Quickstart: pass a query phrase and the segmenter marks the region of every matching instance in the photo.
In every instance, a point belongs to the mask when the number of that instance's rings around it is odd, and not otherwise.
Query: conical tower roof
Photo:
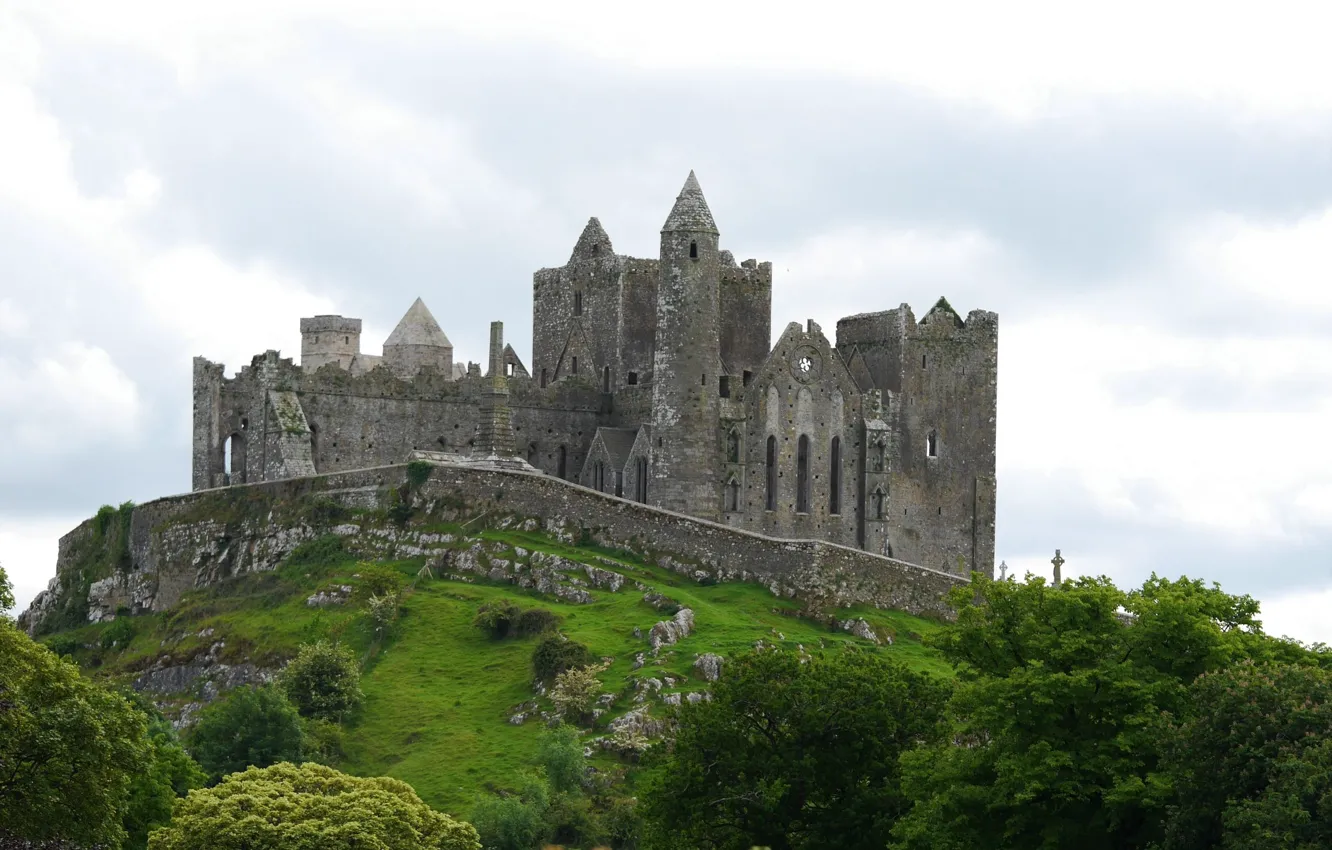
[[[680,231],[719,234],[716,225],[700,186],[692,169],[663,227],[661,232],[673,232]]]
[[[418,297],[408,310],[384,343],[385,347],[408,345],[446,347],[451,349],[452,345],[421,298]]]
[[[586,225],[574,247],[571,258],[592,255],[613,255],[613,248],[609,237],[597,217],[591,217]]]

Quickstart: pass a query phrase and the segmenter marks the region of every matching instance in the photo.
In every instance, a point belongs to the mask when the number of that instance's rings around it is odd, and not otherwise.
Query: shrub
[[[396,594],[381,596],[372,596],[367,600],[366,611],[373,625],[376,635],[383,635],[387,633],[396,619],[399,607],[400,597]]]
[[[383,596],[396,595],[403,587],[406,581],[403,573],[396,569],[382,564],[360,563],[357,567],[356,573],[359,577],[361,591],[367,596]]]
[[[61,657],[74,655],[81,646],[79,642],[71,636],[66,634],[60,634],[47,639],[45,642],[46,647],[54,654]]]
[[[119,616],[101,633],[100,644],[102,649],[108,650],[118,646],[124,648],[132,641],[136,633],[136,626],[128,616]]]
[[[406,474],[408,482],[411,488],[416,489],[423,485],[429,478],[433,469],[433,465],[426,461],[412,461],[407,464]]]
[[[471,821],[478,833],[485,850],[531,850],[547,835],[546,814],[550,804],[547,789],[534,777],[525,777],[524,786],[520,794],[503,797],[487,797],[479,800],[474,808]]]
[[[571,720],[583,718],[590,712],[601,689],[602,682],[596,677],[607,668],[606,664],[568,669],[557,675],[550,697],[556,708],[564,717]]]
[[[252,769],[228,777],[216,787],[194,792],[177,807],[171,826],[153,832],[149,845],[152,850],[247,850],[251,848],[314,848],[375,847],[384,850],[419,850],[427,847],[442,850],[480,850],[476,829],[428,807],[406,783],[386,777],[364,778],[350,776],[319,764],[281,764],[265,769]]]
[[[499,600],[492,602],[488,602],[481,605],[473,621],[473,625],[489,635],[492,639],[500,639],[508,636],[522,613],[517,605],[507,600]]]
[[[188,741],[188,749],[213,780],[250,767],[264,767],[286,761],[299,762],[303,753],[303,736],[298,712],[282,691],[272,686],[246,687],[236,689],[204,709]]]
[[[543,638],[538,644],[533,653],[533,669],[536,680],[540,682],[551,682],[561,673],[571,668],[584,667],[593,662],[593,656],[587,647],[562,635],[554,634]]]
[[[303,717],[339,721],[361,704],[362,696],[359,686],[360,671],[356,658],[346,646],[322,641],[301,646],[297,655],[281,673],[280,683],[285,694]]]
[[[556,630],[561,622],[561,618],[553,612],[544,608],[533,608],[522,611],[513,626],[513,633],[519,637],[525,637],[542,635]]]
[[[334,767],[345,758],[345,737],[343,729],[339,724],[323,719],[312,718],[302,721],[303,738],[303,757],[311,761],[327,766]]]

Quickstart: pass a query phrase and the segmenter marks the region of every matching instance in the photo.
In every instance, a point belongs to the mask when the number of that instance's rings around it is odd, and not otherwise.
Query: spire
[[[591,217],[576,243],[571,258],[590,255],[595,256],[613,255],[613,248],[609,237],[596,217]]]
[[[384,343],[385,348],[406,345],[445,347],[452,349],[452,345],[422,300],[419,296],[413,303]]]
[[[715,222],[692,169],[663,227],[662,232],[685,231],[718,234]]]

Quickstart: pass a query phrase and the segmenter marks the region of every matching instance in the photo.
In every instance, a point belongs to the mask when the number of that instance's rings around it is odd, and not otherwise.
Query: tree
[[[146,699],[131,700],[150,717],[147,736],[148,752],[144,769],[137,773],[130,783],[128,805],[123,821],[127,837],[125,847],[140,850],[146,847],[150,830],[169,823],[176,800],[204,784],[206,777],[201,769],[185,751],[172,727]]]
[[[538,775],[524,775],[520,793],[506,796],[487,796],[477,800],[471,819],[485,850],[532,850],[549,833],[546,817],[550,804],[550,794]]]
[[[5,571],[3,565],[0,565],[0,615],[14,607],[15,603],[12,584]]]
[[[602,682],[596,677],[609,666],[604,664],[567,669],[556,676],[550,697],[558,712],[568,720],[575,721],[587,715],[591,710],[600,691]]]
[[[299,762],[303,753],[302,731],[298,712],[282,692],[271,686],[237,688],[203,710],[188,742],[190,751],[213,781],[232,773],[245,770],[252,766],[262,768],[282,762]]]
[[[152,832],[149,850],[334,850],[369,847],[393,850],[481,850],[475,828],[428,807],[405,782],[385,777],[358,778],[321,765],[285,763],[229,775],[216,787],[193,791],[177,805],[171,825]]]
[[[1173,582],[1153,576],[1140,590],[1124,593],[1106,579],[1081,578],[1052,588],[1030,575],[1026,583],[998,581],[973,573],[971,585],[955,589],[950,598],[959,615],[936,642],[958,669],[958,683],[948,709],[950,737],[903,756],[903,785],[917,803],[894,830],[898,848],[1079,848],[1083,850],[1143,848],[1161,837],[1161,823],[1170,788],[1160,762],[1169,718],[1189,706],[1188,687],[1198,676],[1243,656],[1260,636],[1256,603],[1186,579]]]
[[[1176,725],[1165,759],[1176,791],[1167,822],[1164,850],[1206,850],[1210,848],[1323,848],[1332,846],[1332,672],[1308,665],[1242,663],[1199,677],[1190,688],[1192,704],[1189,714]]]
[[[280,681],[283,690],[302,716],[333,721],[339,721],[360,705],[363,697],[359,687],[360,670],[356,658],[347,647],[321,640],[313,644],[301,645],[297,655],[283,671]]]
[[[35,642],[5,618],[0,618],[0,836],[32,840],[61,840],[118,847],[126,836],[122,824],[131,777],[139,770],[146,753],[145,718],[124,699],[83,678],[76,667]]]
[[[680,708],[674,746],[650,759],[640,799],[649,844],[662,847],[692,846],[744,850],[758,844],[779,850],[834,847],[854,850],[884,847],[889,825],[910,806],[899,787],[899,754],[919,741],[933,739],[939,731],[939,716],[948,693],[947,684],[915,672],[878,654],[844,651],[803,661],[795,654],[771,650],[751,653],[728,663],[728,676],[713,687],[713,699]]]

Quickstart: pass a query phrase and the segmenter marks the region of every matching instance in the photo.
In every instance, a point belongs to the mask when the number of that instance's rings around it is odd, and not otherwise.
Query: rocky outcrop
[[[688,636],[693,630],[694,624],[693,610],[687,608],[681,608],[671,620],[658,622],[651,629],[648,636],[650,646],[655,655],[664,646],[675,644],[681,639]]]
[[[724,659],[714,653],[706,653],[699,656],[696,660],[693,667],[706,682],[717,682],[720,678]]]
[[[889,644],[893,643],[891,637],[885,636],[883,641],[865,619],[861,618],[838,621],[838,628],[855,636],[876,644],[884,642]]]

